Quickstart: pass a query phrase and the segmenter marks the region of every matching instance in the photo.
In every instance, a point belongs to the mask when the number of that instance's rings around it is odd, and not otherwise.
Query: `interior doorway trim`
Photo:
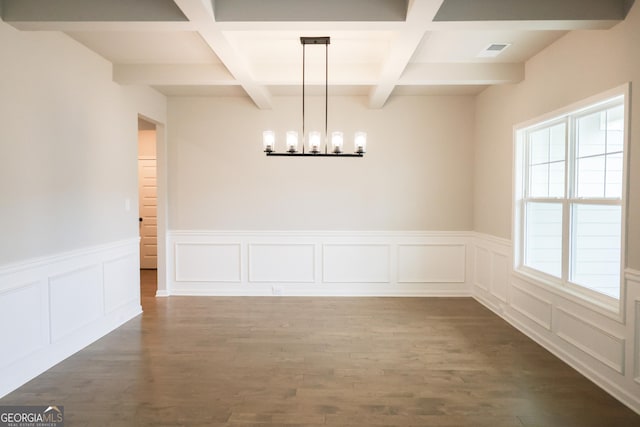
[[[168,219],[168,190],[166,129],[165,124],[144,115],[138,114],[139,118],[156,125],[156,148],[157,188],[157,286],[156,297],[165,297],[169,296],[167,285],[167,241]]]

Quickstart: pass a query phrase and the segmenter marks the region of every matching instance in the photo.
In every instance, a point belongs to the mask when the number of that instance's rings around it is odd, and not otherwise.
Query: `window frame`
[[[542,116],[514,126],[513,212],[512,217],[514,242],[513,247],[513,273],[534,284],[541,284],[553,291],[580,303],[587,303],[607,315],[613,315],[617,319],[621,316],[625,301],[625,278],[627,235],[626,237],[629,168],[630,82]],[[619,298],[615,298],[571,281],[571,265],[575,260],[570,259],[575,241],[573,207],[580,205],[621,206]],[[605,190],[602,197],[578,197],[576,184],[577,174],[577,157],[576,124],[578,119],[619,104],[621,96],[623,108],[622,189],[620,198],[606,198],[606,173],[605,177]],[[528,202],[557,203],[562,204],[562,225],[561,274],[560,278],[525,265],[526,208]],[[564,191],[564,197],[529,197],[530,185],[529,177],[531,165],[529,161],[530,149],[527,141],[528,135],[540,129],[550,128],[561,123],[565,124]],[[605,165],[607,153],[605,148]],[[551,157],[547,160],[551,165]]]

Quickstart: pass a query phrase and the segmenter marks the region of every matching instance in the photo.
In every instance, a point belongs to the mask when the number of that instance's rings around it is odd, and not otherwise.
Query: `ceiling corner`
[[[624,6],[623,4],[625,16],[627,15],[634,4],[635,0],[624,0]],[[1,5],[1,0],[0,3]]]

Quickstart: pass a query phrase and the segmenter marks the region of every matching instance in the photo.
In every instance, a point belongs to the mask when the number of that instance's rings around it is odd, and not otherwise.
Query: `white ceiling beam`
[[[419,64],[409,64],[398,83],[400,85],[486,85],[512,83],[516,83],[521,82],[524,78],[524,64],[517,63],[513,64],[497,63],[421,63]]]
[[[213,12],[211,1],[205,0],[175,0],[175,2],[189,20],[195,25],[198,32],[224,65],[246,92],[259,109],[270,109],[272,104],[270,95],[265,87],[256,83],[250,72],[249,64],[235,50],[225,38],[220,30],[217,28]]]
[[[431,22],[438,10],[443,0],[412,0],[408,12],[406,24],[404,29],[400,30],[397,36],[391,44],[389,51],[390,52],[382,68],[378,85],[373,88],[370,94],[369,101],[370,108],[382,108],[391,94],[398,80],[401,76],[423,38],[426,30],[425,24]]]
[[[120,84],[125,84],[129,85],[134,84],[160,86],[167,85],[171,86],[186,85],[190,86],[207,85],[233,85],[238,83],[223,65],[219,64],[114,64],[113,69],[113,80]]]
[[[349,64],[341,63],[337,63],[330,65],[329,74],[329,86],[346,85],[373,85],[378,82],[379,72],[379,64],[375,63],[353,63]],[[286,62],[281,63],[264,63],[255,66],[261,71],[256,76],[257,81],[264,85],[289,85],[297,83],[301,88],[302,83],[301,68],[301,63]],[[307,67],[305,78],[306,85],[325,85],[325,71],[324,67]]]

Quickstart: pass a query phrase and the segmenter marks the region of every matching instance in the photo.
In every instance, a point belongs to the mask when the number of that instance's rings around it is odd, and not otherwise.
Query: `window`
[[[615,306],[620,298],[624,227],[626,137],[625,133],[628,90],[626,86],[601,96],[596,100],[567,112],[516,129],[515,237],[516,270],[586,297]]]

